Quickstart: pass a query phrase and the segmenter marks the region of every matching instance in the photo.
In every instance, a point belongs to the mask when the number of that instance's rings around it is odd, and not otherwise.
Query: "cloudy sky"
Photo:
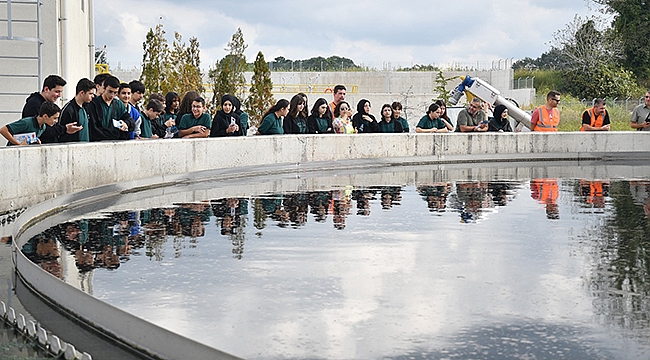
[[[209,0],[114,0],[95,2],[96,46],[106,45],[109,64],[127,69],[140,66],[142,58],[142,45],[148,30],[161,22],[170,37],[174,31],[180,32],[184,38],[197,37],[200,43],[202,66],[207,67],[225,55],[224,47],[238,27],[242,28],[247,48],[246,55],[250,62],[261,49],[268,61],[280,55],[292,60],[335,55],[351,58],[357,63],[380,68],[389,61],[393,67],[417,64],[447,64],[451,63],[472,64],[510,58],[538,57],[542,52],[547,51],[554,32],[562,28],[577,15],[583,16],[597,12],[590,0],[494,0],[490,1],[464,0],[449,1],[413,0],[392,1],[386,0],[358,0],[344,1],[245,0],[233,1]]]

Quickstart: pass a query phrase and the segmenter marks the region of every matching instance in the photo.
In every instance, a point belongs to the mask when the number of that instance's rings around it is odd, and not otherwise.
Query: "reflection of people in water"
[[[376,200],[375,193],[376,195],[376,191],[372,189],[365,189],[363,190],[354,190],[352,193],[352,199],[356,201],[357,205],[357,215],[366,216],[370,216],[370,201]]]
[[[399,205],[402,198],[401,193],[401,186],[389,186],[387,187],[381,187],[381,201],[382,209],[387,210],[391,208],[395,205]]]
[[[559,219],[559,208],[557,202],[559,192],[558,179],[540,178],[542,179],[534,179],[530,181],[531,197],[535,200],[545,205],[546,209],[546,214],[548,219]]]
[[[350,209],[352,208],[351,199],[352,191],[352,187],[350,186],[343,189],[339,189],[331,191],[332,199],[332,205],[333,223],[335,228],[339,230],[343,230],[346,225],[346,218],[350,213]]]
[[[508,197],[510,194],[510,192],[517,184],[505,181],[499,181],[497,182],[488,182],[488,191],[491,196],[492,200],[496,206],[506,206],[508,201]]]
[[[60,255],[56,237],[52,234],[55,230],[49,230],[32,238],[22,246],[22,251],[26,257],[54,276],[61,278],[63,274],[62,270],[62,266],[60,262]]]
[[[308,193],[302,192],[304,193],[298,193],[286,194],[284,198],[283,205],[285,209],[289,212],[289,217],[293,227],[297,227],[305,225],[307,221],[307,217],[309,201]]]
[[[455,206],[460,212],[461,222],[474,222],[479,219],[482,209],[493,207],[488,194],[487,182],[460,182],[456,184],[456,193],[459,204]]]
[[[452,184],[448,182],[435,182],[437,183],[418,185],[417,190],[418,194],[426,201],[430,212],[444,212],[445,207],[446,209],[447,198],[451,190]]]
[[[602,181],[596,180],[592,181],[588,180],[582,179],[580,181],[580,186],[581,194],[585,199],[586,204],[590,204],[597,208],[605,208],[605,199],[609,194],[609,188],[610,184],[609,181]]]
[[[314,215],[316,222],[325,222],[327,218],[328,206],[331,196],[330,191],[314,191],[309,194],[309,205],[311,209],[310,213]]]

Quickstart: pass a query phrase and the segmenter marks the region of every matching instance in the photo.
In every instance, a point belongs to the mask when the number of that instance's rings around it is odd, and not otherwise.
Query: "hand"
[[[69,134],[73,134],[83,129],[83,127],[78,125],[77,122],[72,123],[66,124],[66,133]]]
[[[159,139],[159,136],[155,134],[153,134],[151,138],[154,139]]]
[[[165,127],[169,128],[170,127],[175,126],[175,122],[174,119],[169,119],[164,123]]]
[[[366,115],[362,115],[362,119],[366,120],[367,121],[372,122],[373,120],[370,116]]]
[[[607,124],[603,126],[600,128],[604,131],[609,131],[610,129],[610,124]]]
[[[197,126],[192,127],[193,133],[204,133],[207,128],[205,126],[199,125],[195,125]]]
[[[128,130],[128,126],[124,121],[120,120],[120,130],[124,132],[127,132]]]

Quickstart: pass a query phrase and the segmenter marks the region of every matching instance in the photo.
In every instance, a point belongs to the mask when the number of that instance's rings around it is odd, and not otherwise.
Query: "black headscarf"
[[[503,112],[507,109],[505,105],[500,104],[495,107],[493,113],[494,119],[498,121],[498,122],[502,122],[503,121],[501,117]]]

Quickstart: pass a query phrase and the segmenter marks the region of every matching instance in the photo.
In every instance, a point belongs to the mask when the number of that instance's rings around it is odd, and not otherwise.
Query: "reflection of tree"
[[[612,214],[608,211],[604,222],[588,235],[593,236],[596,250],[594,253],[593,272],[589,281],[589,287],[596,299],[594,303],[598,315],[606,319],[608,323],[637,332],[641,329],[650,330],[650,315],[648,311],[650,304],[650,222],[644,213],[644,202],[649,199],[650,182],[634,183],[621,181],[612,183],[609,190],[612,198]],[[641,198],[635,198],[634,193],[642,193]]]

